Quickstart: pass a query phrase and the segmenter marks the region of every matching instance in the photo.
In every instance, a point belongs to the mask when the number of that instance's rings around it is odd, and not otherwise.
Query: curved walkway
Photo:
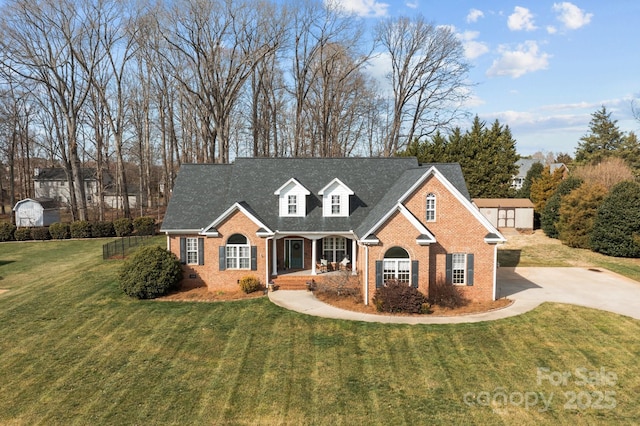
[[[604,310],[640,319],[640,283],[603,269],[569,268],[500,268],[498,272],[498,297],[508,297],[515,302],[504,308],[488,312],[455,316],[399,316],[368,314],[341,309],[327,304],[317,299],[310,291],[278,291],[269,293],[270,300],[279,306],[305,314],[328,318],[370,322],[413,324],[441,324],[478,322],[501,319],[521,314],[529,311],[546,301],[573,304]]]

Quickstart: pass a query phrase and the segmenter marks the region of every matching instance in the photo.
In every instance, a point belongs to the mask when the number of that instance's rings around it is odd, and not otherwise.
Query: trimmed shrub
[[[128,236],[132,234],[134,229],[132,220],[130,218],[124,217],[113,221],[114,230],[117,237],[123,237]]]
[[[16,242],[17,241],[24,241],[29,240],[31,239],[31,235],[30,228],[17,228],[14,234]]]
[[[445,308],[449,308],[451,309],[461,307],[467,305],[469,301],[464,297],[458,286],[443,282],[439,282],[430,287],[428,300],[431,305],[436,305]]]
[[[46,227],[34,227],[36,228],[31,228],[31,238],[35,240],[47,240],[51,239],[51,236],[48,228]]]
[[[87,221],[76,221],[71,223],[70,228],[70,234],[71,238],[91,238],[92,234],[91,233],[91,224]]]
[[[115,236],[115,231],[113,222],[107,221],[103,221],[101,222],[95,222],[91,224],[91,233],[94,238],[107,237],[111,237]]]
[[[139,217],[134,219],[133,224],[135,231],[137,235],[155,235],[155,219],[151,217]]]
[[[427,298],[415,288],[406,283],[395,280],[388,280],[383,287],[377,289],[373,298],[373,302],[379,312],[404,313],[427,313],[429,308]]]
[[[614,186],[599,207],[591,236],[591,246],[594,251],[610,256],[636,258],[640,257],[640,184],[632,181],[625,181]]]
[[[16,226],[11,223],[7,222],[3,222],[1,223],[0,224],[0,241],[4,242],[7,241],[11,241],[15,240],[15,236]]]
[[[54,223],[49,226],[49,233],[53,239],[66,239],[70,238],[70,229],[69,224],[65,223]]]
[[[239,281],[239,285],[242,291],[247,294],[260,290],[262,287],[258,278],[254,276],[250,275],[244,277]]]
[[[128,258],[124,263],[119,275],[120,287],[127,295],[140,299],[152,299],[166,294],[172,290],[178,289],[179,283],[182,278],[182,270],[179,260],[175,255],[160,247],[153,246],[139,248],[130,258]]]

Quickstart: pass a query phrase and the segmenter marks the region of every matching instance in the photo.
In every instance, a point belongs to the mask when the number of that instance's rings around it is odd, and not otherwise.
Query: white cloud
[[[456,34],[460,40],[463,46],[465,58],[472,60],[477,58],[485,54],[490,50],[486,43],[475,40],[479,37],[479,32],[475,31],[464,31],[466,32]]]
[[[379,2],[375,0],[325,0],[325,1],[335,5],[340,9],[350,13],[353,13],[362,17],[379,17],[386,16],[389,7],[388,3]]]
[[[408,1],[404,4],[409,8],[414,9],[416,9],[419,7],[419,3],[418,0],[414,0],[416,1]]]
[[[477,22],[479,18],[480,18],[484,17],[484,13],[480,10],[476,9],[471,9],[468,14],[466,18],[466,22],[469,23]]]
[[[552,34],[558,33],[557,32],[557,28],[551,25],[550,25],[546,27],[547,33]]]
[[[514,13],[508,17],[508,28],[513,31],[517,31],[522,30],[531,31],[537,28],[534,23],[533,18],[533,14],[526,8],[517,5],[514,9]]]
[[[503,76],[510,76],[513,78],[517,78],[527,73],[549,68],[548,67],[548,61],[551,55],[539,51],[537,42],[533,41],[528,41],[517,46],[517,49],[511,50],[506,46],[500,46],[499,51],[501,56],[494,61],[487,73],[488,77]]]
[[[558,13],[557,19],[562,22],[567,29],[573,30],[589,24],[593,15],[592,13],[588,13],[569,2],[563,2],[561,3],[554,3],[553,10]]]

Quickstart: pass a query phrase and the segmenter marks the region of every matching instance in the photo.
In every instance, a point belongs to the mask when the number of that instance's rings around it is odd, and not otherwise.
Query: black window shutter
[[[226,246],[220,246],[219,249],[219,270],[222,271],[226,270]]]
[[[198,241],[198,265],[204,265],[204,238],[199,238]]]
[[[418,288],[418,277],[419,279],[418,271],[419,261],[415,260],[411,261],[411,286],[415,288]]]
[[[375,264],[375,272],[376,288],[379,288],[383,286],[383,261],[376,261]]]
[[[472,254],[468,254],[467,257],[467,285],[469,286],[473,286],[474,284],[474,255]]]
[[[446,254],[446,282],[447,284],[451,284],[453,283],[452,264],[452,254]]]
[[[180,237],[180,259],[179,259],[182,264],[186,264],[186,238],[184,237]]]
[[[250,259],[251,265],[251,270],[256,271],[257,269],[257,246],[251,246],[251,261]]]

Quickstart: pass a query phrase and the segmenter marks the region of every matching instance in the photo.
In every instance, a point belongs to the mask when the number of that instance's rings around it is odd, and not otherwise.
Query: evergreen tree
[[[568,178],[563,180],[558,186],[556,190],[546,203],[542,210],[540,219],[543,232],[549,237],[554,238],[558,238],[557,223],[559,219],[559,211],[562,200],[563,197],[578,187],[582,184],[582,180],[573,176],[569,176]]]
[[[585,183],[564,197],[561,204],[559,212],[560,214],[557,226],[560,240],[565,244],[571,247],[582,248],[591,248],[591,235],[598,209],[606,195],[606,188],[599,184],[589,184]]]
[[[640,258],[640,183],[625,180],[613,187],[608,195],[603,201],[598,211],[591,239],[591,246],[593,250],[610,256]]]
[[[512,176],[517,172],[516,162],[518,158],[515,148],[515,141],[508,126],[501,126],[497,119],[489,130],[476,115],[472,127],[459,139],[459,144],[453,141],[448,144],[451,148],[450,157],[460,163],[471,197],[502,198],[513,196],[511,185]]]
[[[592,118],[590,122],[590,132],[581,138],[576,150],[575,161],[582,164],[597,164],[605,158],[614,155],[619,150],[623,143],[624,135],[619,129],[617,125],[617,120],[611,120],[611,113],[607,112],[606,107],[602,106],[601,109],[592,114]]]
[[[522,186],[516,195],[520,198],[530,198],[531,186],[533,180],[538,179],[542,174],[544,170],[544,166],[539,162],[535,162],[528,171]]]
[[[546,166],[540,176],[532,181],[530,193],[530,199],[534,204],[535,212],[541,214],[548,200],[556,190],[563,179],[563,171],[560,169],[556,169],[553,174],[550,171],[550,166]]]
[[[628,164],[634,174],[636,178],[640,178],[640,142],[634,132],[631,132],[625,136],[621,145],[619,151],[618,155]]]

